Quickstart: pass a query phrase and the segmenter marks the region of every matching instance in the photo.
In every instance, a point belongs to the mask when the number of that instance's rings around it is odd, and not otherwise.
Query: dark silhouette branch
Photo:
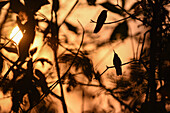
[[[106,69],[99,75],[102,76],[108,69],[112,68],[115,68],[115,66],[106,66]],[[140,61],[138,60],[134,60],[121,64],[121,66],[129,64],[133,62]]]
[[[139,39],[136,51],[136,59],[138,59],[138,55],[139,47],[141,39],[140,37]]]
[[[18,30],[16,34],[10,39],[8,39],[10,40],[1,47],[0,46],[0,50],[5,47],[8,43],[12,41],[13,38],[17,35],[20,30]]]
[[[113,94],[112,90],[108,89],[100,82],[100,85],[86,84],[78,82],[76,82],[80,85],[89,86],[96,87],[100,87],[104,89],[110,93],[110,95],[114,98],[119,102],[121,102],[119,103],[123,105],[130,110],[134,111],[135,112],[136,112],[135,109],[131,108],[130,106],[125,103],[120,99]]]
[[[55,42],[50,43],[52,44],[52,48],[54,53],[55,65],[57,71],[58,81],[59,79],[60,90],[61,96],[61,100],[63,107],[64,113],[68,113],[67,106],[65,100],[63,86],[61,80],[61,76],[60,69],[58,61],[58,56],[57,58],[58,54],[58,47],[59,47],[57,43],[55,43],[59,41],[59,29],[57,16],[59,15],[55,14],[58,12],[56,12],[58,9],[57,10],[53,9],[54,7],[52,8],[51,13],[51,23],[53,22],[53,12],[54,10],[55,20],[54,26],[51,24],[52,25],[51,27],[52,33],[52,37],[51,37]],[[53,6],[54,4],[54,0],[52,4]],[[59,6],[57,7],[59,8]]]
[[[13,64],[16,62],[14,62],[8,58],[0,52],[0,56],[4,57],[4,58]]]
[[[67,18],[71,13],[79,1],[80,0],[76,0],[76,2],[70,10],[67,15],[64,19],[62,23],[58,26],[60,28],[63,23],[64,23]]]
[[[56,95],[56,94],[51,91],[58,85],[59,81],[59,80],[55,81],[49,88],[50,89],[49,93],[48,94],[43,94],[42,93],[41,98],[39,102],[36,102],[38,103],[33,106],[33,107],[28,109],[27,112],[31,110],[31,109],[37,105],[47,96],[49,96],[47,95],[50,93],[57,98],[61,100],[63,100],[60,98],[63,98]],[[73,64],[78,54],[83,43],[85,30],[84,29],[81,23],[78,21],[81,26],[83,30],[82,39],[80,45],[74,58],[70,66],[65,73],[60,79],[60,80],[64,79],[67,75]]]
[[[121,21],[128,20],[126,19],[131,18],[131,16],[127,16],[129,17],[126,17],[122,19],[111,22],[107,22],[103,24],[110,24],[117,23]],[[97,23],[97,22],[91,19],[91,23]]]
[[[139,63],[143,54],[143,50],[146,37],[146,34],[150,32],[150,30],[149,30],[144,33],[144,37],[142,43],[141,51],[139,61]]]
[[[70,70],[73,65],[74,64],[75,60],[77,57],[84,40],[84,33],[85,33],[85,31],[81,23],[78,21],[81,26],[83,30],[82,39],[76,54],[75,55],[74,59],[73,60],[69,67],[67,70],[61,78],[64,79]],[[52,88],[51,90],[53,90],[56,86],[58,84],[58,80],[54,84],[49,87]],[[53,87],[53,88],[52,87]]]
[[[117,4],[117,5],[114,6],[118,6],[121,10],[125,12],[133,19],[135,19],[141,21],[143,23],[144,23],[143,20],[142,21],[139,17],[138,19],[134,14],[131,14],[122,7],[121,6]]]

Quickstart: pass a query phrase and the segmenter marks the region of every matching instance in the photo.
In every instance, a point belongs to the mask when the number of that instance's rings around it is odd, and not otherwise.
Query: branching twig
[[[99,75],[101,76],[109,69],[111,68],[115,68],[115,66],[106,66],[106,69]],[[121,66],[132,63],[133,62],[138,61],[140,60],[134,60],[121,64]]]
[[[75,55],[74,59],[73,60],[68,69],[67,70],[61,78],[64,79],[70,70],[73,64],[74,64],[74,62],[77,57],[84,40],[84,33],[85,33],[85,31],[81,23],[78,21],[81,26],[83,30],[82,39],[79,47],[76,54]],[[50,86],[50,88],[52,88],[51,90],[53,90],[58,83],[58,80],[53,85]],[[52,87],[53,87],[53,88]]]
[[[117,6],[123,11],[127,13],[131,18],[141,21],[143,24],[143,19],[142,21],[139,17],[138,19],[134,14],[131,14],[122,7],[121,6],[117,4],[116,6]]]
[[[32,107],[27,110],[27,112],[31,110],[31,109],[37,105],[47,96],[49,96],[47,95],[50,93],[56,97],[61,100],[61,97],[56,95],[56,94],[51,91],[58,85],[59,81],[58,79],[57,81],[56,81],[49,87],[50,89],[49,93],[48,94],[43,94],[42,93],[41,98],[39,102],[36,103],[38,104],[36,104]],[[65,78],[67,74],[71,68],[78,54],[83,43],[85,30],[84,29],[81,23],[78,21],[80,24],[83,30],[82,39],[80,45],[76,54],[70,66],[65,73],[60,79],[60,80]]]
[[[133,112],[137,112],[128,105],[121,100],[113,94],[112,90],[108,89],[101,83],[99,84],[101,85],[98,85],[86,84],[78,82],[78,84],[87,86],[100,87],[104,89],[110,93],[110,95],[118,101],[121,102],[119,103],[125,106],[125,107],[129,109],[135,111]]]

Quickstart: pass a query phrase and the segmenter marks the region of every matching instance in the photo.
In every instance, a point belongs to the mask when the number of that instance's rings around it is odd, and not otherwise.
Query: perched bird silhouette
[[[100,14],[97,20],[97,22],[96,26],[94,30],[94,33],[98,33],[102,27],[107,17],[107,10],[103,10]]]
[[[113,49],[114,53],[113,63],[114,65],[116,70],[116,74],[119,76],[120,75],[122,75],[121,60],[115,51]]]

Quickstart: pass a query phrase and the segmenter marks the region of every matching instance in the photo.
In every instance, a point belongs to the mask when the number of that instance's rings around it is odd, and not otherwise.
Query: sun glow
[[[11,39],[17,44],[18,44],[23,36],[22,32],[21,31],[17,25],[12,31],[10,35],[10,39]]]

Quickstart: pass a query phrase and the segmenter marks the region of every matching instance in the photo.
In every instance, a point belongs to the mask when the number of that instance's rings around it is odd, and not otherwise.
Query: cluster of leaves
[[[43,63],[46,62],[50,64],[52,64],[51,62],[46,59],[43,58],[37,59],[33,62],[31,58],[27,63],[27,68],[25,69],[22,68],[21,65],[17,65],[17,68],[13,69],[12,70],[13,74],[13,78],[11,80],[7,79],[4,80],[4,77],[1,82],[1,87],[3,88],[3,92],[4,94],[11,90],[12,90],[12,99],[13,105],[11,110],[18,112],[20,107],[22,109],[20,105],[22,102],[23,104],[23,97],[26,95],[28,95],[29,102],[30,106],[29,107],[31,108],[35,106],[39,101],[40,103],[41,95],[42,94],[47,94],[49,93],[49,89],[47,85],[45,75],[39,70],[37,69],[36,68],[34,72],[33,65],[35,63],[40,61],[43,65]],[[5,85],[2,84],[6,83],[5,84]],[[41,91],[40,89],[41,87]]]
[[[78,55],[75,60],[73,64],[73,67],[75,67],[75,71],[79,71],[80,68],[82,70],[82,74],[84,74],[86,76],[89,81],[91,81],[93,76],[95,73],[92,62],[89,58],[84,55]],[[71,64],[75,56],[74,54],[66,54],[62,55],[60,58],[59,56],[59,61],[60,63],[64,63]],[[72,76],[74,77],[69,77],[70,82],[71,81],[73,81],[76,80],[72,78],[75,77],[71,74],[68,76]],[[74,81],[73,84],[75,83]]]
[[[1,8],[8,3],[10,3],[10,8],[13,12],[18,14],[17,21],[17,23],[19,27],[23,33],[23,37],[18,46],[19,46],[19,57],[17,61],[13,63],[13,64],[9,69],[5,75],[1,80],[1,88],[3,89],[3,93],[7,93],[7,92],[12,90],[12,95],[11,93],[12,98],[12,102],[13,102],[11,110],[15,112],[19,112],[19,109],[23,110],[21,106],[23,102],[23,96],[28,95],[29,102],[30,106],[29,105],[30,109],[36,105],[40,100],[41,98],[41,94],[47,94],[49,93],[49,89],[47,85],[45,76],[40,70],[34,69],[33,68],[33,64],[40,61],[43,65],[45,61],[51,65],[53,64],[47,59],[42,58],[36,59],[34,62],[30,57],[29,61],[25,61],[26,58],[30,53],[31,58],[38,49],[36,48],[29,52],[30,44],[34,42],[33,41],[35,36],[35,26],[37,25],[34,17],[36,12],[43,6],[48,4],[50,3],[46,0],[38,1],[40,0],[24,0],[25,5],[21,3],[20,0],[11,0],[9,1],[4,1],[0,2],[0,8]],[[10,60],[6,58],[8,57],[1,57],[4,55],[1,53],[0,61],[1,65],[1,71],[2,71],[4,59],[7,60]],[[3,46],[8,44],[4,44],[0,49],[5,48],[8,52],[12,52],[17,53],[17,51],[14,51],[9,48]],[[10,81],[7,76],[8,75],[11,70],[13,73],[13,77]],[[26,63],[27,65],[26,69],[22,68],[22,65]],[[24,19],[27,23],[21,24]],[[10,39],[8,43],[11,41]]]

